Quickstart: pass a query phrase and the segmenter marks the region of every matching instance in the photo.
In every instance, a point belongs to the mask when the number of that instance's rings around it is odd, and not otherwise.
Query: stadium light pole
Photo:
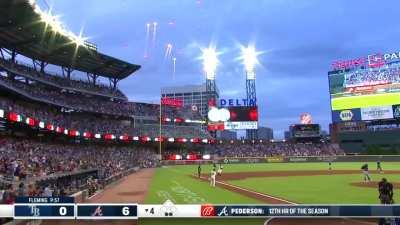
[[[245,68],[246,74],[246,91],[248,103],[250,100],[254,100],[254,101],[256,105],[256,86],[255,81],[256,79],[255,68],[259,63],[257,57],[260,53],[256,51],[255,47],[253,46],[250,46],[246,47],[241,47],[241,59],[243,60],[243,64]],[[246,130],[246,138],[249,139],[253,140],[257,138],[257,130],[253,129],[250,129]]]
[[[210,102],[210,100],[216,96],[216,89],[215,76],[217,67],[219,63],[218,57],[218,53],[214,47],[208,47],[210,48],[202,49],[202,57],[201,57],[203,61],[203,69],[206,76],[206,83],[207,101]],[[216,134],[214,132],[213,136],[215,137]],[[204,114],[203,111],[202,114]]]

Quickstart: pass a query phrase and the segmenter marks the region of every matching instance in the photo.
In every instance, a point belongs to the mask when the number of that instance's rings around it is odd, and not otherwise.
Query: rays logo
[[[34,206],[29,206],[31,210],[29,211],[31,211],[31,215],[34,217],[39,217],[40,215],[40,210],[37,206],[33,205]]]
[[[344,110],[340,112],[340,116],[339,114],[341,120],[344,121],[351,121],[354,115],[352,111],[350,110]]]

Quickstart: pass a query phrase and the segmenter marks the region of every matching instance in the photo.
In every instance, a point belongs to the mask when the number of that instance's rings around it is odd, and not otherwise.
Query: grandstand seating
[[[231,143],[221,144],[207,148],[207,152],[218,155],[222,157],[259,157],[282,156],[319,156],[340,155],[344,155],[344,151],[336,144],[326,143],[300,143],[278,142],[272,142],[274,143],[269,142],[258,143]]]

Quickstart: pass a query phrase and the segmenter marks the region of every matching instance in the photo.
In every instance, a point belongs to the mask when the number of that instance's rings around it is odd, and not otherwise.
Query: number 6
[[[129,209],[129,207],[123,207],[122,209],[122,213],[124,216],[128,216],[130,212]]]

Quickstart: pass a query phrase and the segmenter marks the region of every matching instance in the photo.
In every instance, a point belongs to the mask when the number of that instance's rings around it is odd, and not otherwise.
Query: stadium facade
[[[372,148],[393,149],[397,149],[400,144],[399,138],[393,138],[400,135],[400,59],[398,53],[394,52],[390,53],[379,53],[366,56],[351,60],[337,61],[332,64],[332,71],[328,72],[331,101],[332,115],[332,123],[330,127],[332,141],[338,142],[346,151],[351,152],[364,153]]]
[[[215,92],[211,92],[211,93],[207,91],[206,85],[205,83],[200,85],[189,85],[177,86],[165,87],[161,88],[161,97],[165,99],[165,97],[183,101],[183,106],[191,107],[194,110],[198,111],[203,118],[207,118],[208,108],[208,103],[209,99],[213,99],[218,103],[219,95],[219,91],[217,87]]]
[[[273,129],[268,127],[258,127],[257,131],[257,135],[258,139],[269,140],[275,139],[274,138]]]

